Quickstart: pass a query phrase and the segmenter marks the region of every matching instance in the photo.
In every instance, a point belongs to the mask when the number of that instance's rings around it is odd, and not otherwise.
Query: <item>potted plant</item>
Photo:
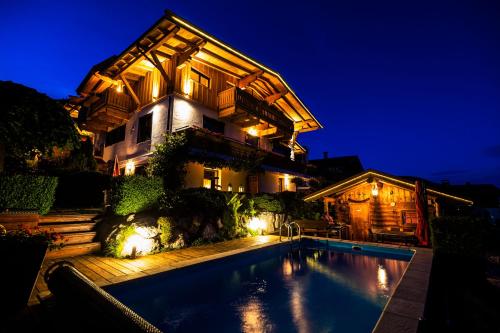
[[[62,237],[56,233],[45,231],[41,231],[37,228],[28,229],[24,228],[7,232],[4,227],[0,224],[0,264],[2,268],[0,275],[0,284],[2,287],[0,294],[0,317],[5,316],[10,317],[15,315],[26,306],[28,302],[46,253],[48,249],[59,248],[63,246]]]

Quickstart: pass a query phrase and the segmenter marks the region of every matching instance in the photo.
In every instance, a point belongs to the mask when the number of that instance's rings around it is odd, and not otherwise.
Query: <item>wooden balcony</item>
[[[244,128],[255,127],[261,130],[259,136],[266,136],[271,138],[286,137],[291,137],[294,128],[293,121],[286,117],[283,113],[273,106],[267,104],[267,102],[260,100],[248,92],[235,87],[233,87],[218,93],[218,102],[219,118],[228,120]]]
[[[132,108],[132,100],[130,96],[124,93],[119,93],[114,89],[109,88],[99,95],[97,100],[91,104],[86,117],[86,124],[88,129],[95,131],[107,131],[123,124],[130,118],[130,111]]]

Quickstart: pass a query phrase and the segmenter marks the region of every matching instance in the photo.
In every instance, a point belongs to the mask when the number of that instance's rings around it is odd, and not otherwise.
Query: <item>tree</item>
[[[189,152],[186,135],[183,133],[164,133],[165,142],[156,145],[152,157],[149,161],[148,170],[148,174],[152,176],[163,177],[163,184],[166,191],[175,191],[181,189],[184,183],[184,179],[186,174],[186,164],[189,160]]]
[[[4,149],[6,167],[15,170],[35,153],[43,156],[51,156],[54,147],[74,150],[80,147],[80,140],[77,129],[69,114],[60,103],[34,89],[9,81],[0,81],[0,146],[4,146],[0,150]]]

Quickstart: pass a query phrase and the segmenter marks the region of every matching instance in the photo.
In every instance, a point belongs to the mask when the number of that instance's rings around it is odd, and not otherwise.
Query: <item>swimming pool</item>
[[[381,314],[384,307],[406,269],[413,252],[409,250],[360,245],[361,249],[353,249],[352,243],[307,239],[302,239],[300,248],[295,244],[292,249],[290,244],[280,244],[162,273],[157,275],[106,287],[107,291],[160,329],[166,332],[371,332]]]

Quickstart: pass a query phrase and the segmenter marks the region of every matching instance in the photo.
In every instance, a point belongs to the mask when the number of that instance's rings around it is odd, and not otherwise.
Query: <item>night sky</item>
[[[55,98],[63,98],[75,94],[75,90],[91,66],[113,54],[118,54],[156,21],[167,8],[280,73],[325,127],[318,131],[299,135],[299,141],[310,149],[310,158],[320,158],[323,151],[329,151],[330,156],[359,155],[365,168],[372,168],[398,175],[414,175],[437,181],[446,179],[454,183],[500,183],[500,1],[376,1],[372,0],[306,1],[301,2],[260,0],[250,2],[228,1],[104,1],[15,1],[0,1],[0,80],[10,80],[30,86]]]

